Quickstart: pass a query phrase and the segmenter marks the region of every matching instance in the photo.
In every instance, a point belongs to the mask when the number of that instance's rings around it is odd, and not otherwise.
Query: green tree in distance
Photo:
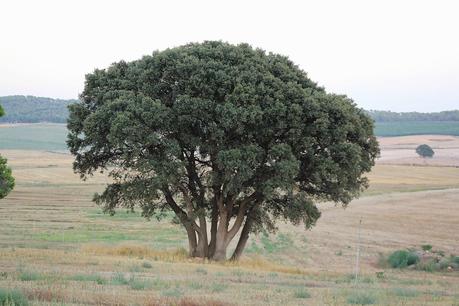
[[[373,121],[347,97],[328,93],[308,78],[306,73],[284,56],[265,52],[245,44],[236,45],[215,41],[207,41],[165,50],[129,63],[122,61],[87,75],[84,89],[78,103],[70,105],[68,145],[75,158],[74,170],[85,179],[96,171],[106,171],[114,180],[102,194],[96,194],[94,199],[105,211],[113,214],[116,207],[141,208],[144,217],[160,217],[167,211],[173,211],[186,231],[189,242],[189,256],[226,260],[228,244],[237,236],[238,242],[231,259],[239,259],[251,233],[276,230],[276,221],[280,219],[311,227],[321,215],[315,202],[326,200],[346,205],[369,184],[363,174],[370,170],[379,151],[373,132]]]
[[[7,166],[7,159],[0,156],[0,199],[5,198],[14,187],[15,182],[12,173],[11,169]],[[2,107],[0,105],[0,117],[4,116],[4,111]]]
[[[424,158],[428,157],[431,158],[434,156],[434,152],[432,148],[429,145],[425,144],[421,144],[423,145],[419,145],[416,149],[416,153],[420,156]]]

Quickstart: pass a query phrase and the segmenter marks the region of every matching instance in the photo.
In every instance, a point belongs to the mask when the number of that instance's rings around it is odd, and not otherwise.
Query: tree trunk
[[[211,222],[210,237],[211,235],[210,243],[208,248],[208,252],[207,256],[209,259],[213,258],[215,252],[217,235],[218,217],[218,207],[216,203],[214,203],[212,210],[211,218]]]
[[[245,224],[243,228],[237,245],[231,258],[232,261],[235,261],[240,260],[239,259],[242,254],[248,240],[251,227],[253,223],[253,218],[251,218],[250,213],[246,220]]]
[[[219,216],[220,216],[216,235],[216,242],[215,251],[212,257],[213,260],[220,261],[226,260],[227,238],[227,221],[228,215],[226,211],[220,211]]]
[[[186,226],[187,236],[188,234],[189,250],[189,256],[192,257],[196,257],[197,255],[197,246],[196,233],[194,229],[190,226]]]
[[[196,256],[197,257],[205,258],[208,254],[208,246],[207,227],[206,220],[205,216],[201,215],[199,217],[200,226],[200,230],[198,232],[198,242]]]

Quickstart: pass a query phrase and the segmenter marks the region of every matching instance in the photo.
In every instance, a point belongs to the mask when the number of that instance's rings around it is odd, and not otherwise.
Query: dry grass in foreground
[[[101,176],[83,183],[70,171],[71,156],[41,152],[9,151],[1,153],[9,158],[17,179],[17,188],[9,197],[0,201],[0,288],[7,290],[19,289],[32,305],[335,305],[358,304],[391,305],[459,305],[459,276],[457,272],[431,272],[383,268],[378,265],[379,253],[388,254],[397,249],[416,248],[428,244],[447,254],[459,254],[457,235],[459,231],[459,212],[457,208],[459,195],[459,169],[450,167],[421,167],[390,165],[378,165],[370,175],[371,187],[363,198],[353,201],[346,210],[328,203],[321,204],[323,216],[311,231],[281,223],[277,235],[262,234],[250,239],[245,256],[240,262],[224,264],[186,258],[186,238],[182,230],[169,222],[146,221],[137,214],[131,214],[122,210],[114,216],[103,215],[90,201],[92,193],[102,189],[106,179]],[[356,281],[353,276],[359,219],[363,220],[361,231],[361,273]]]

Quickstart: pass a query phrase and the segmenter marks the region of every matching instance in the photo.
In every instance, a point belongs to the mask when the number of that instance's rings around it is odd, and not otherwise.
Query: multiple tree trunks
[[[194,257],[207,258],[218,261],[222,261],[227,259],[227,250],[228,246],[242,228],[236,248],[231,257],[232,260],[239,260],[247,242],[253,221],[250,213],[247,213],[247,202],[242,202],[233,224],[231,226],[229,216],[233,205],[225,205],[221,200],[216,202],[220,204],[214,205],[211,218],[210,237],[210,242],[207,227],[207,221],[205,216],[201,215],[195,218],[199,221],[199,227],[193,219],[193,209],[187,213],[179,207],[170,193],[166,191],[164,194],[170,206],[178,216],[187,233],[189,244],[189,256]]]

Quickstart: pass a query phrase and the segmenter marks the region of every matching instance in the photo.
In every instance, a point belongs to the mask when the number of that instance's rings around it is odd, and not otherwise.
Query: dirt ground
[[[452,166],[459,167],[459,137],[455,136],[441,135],[417,135],[413,136],[389,137],[378,137],[381,150],[381,155],[377,162],[380,164],[416,165],[421,165]],[[416,147],[422,144],[426,144],[432,147],[435,153],[434,158],[425,158],[419,157],[415,151]]]
[[[15,190],[6,198],[0,201],[0,288],[20,288],[34,305],[174,305],[191,299],[198,302],[186,305],[344,305],[363,295],[374,305],[459,305],[459,272],[432,272],[389,269],[378,265],[379,256],[401,249],[416,248],[428,244],[447,255],[459,253],[459,169],[457,162],[459,138],[447,136],[410,136],[402,137],[380,138],[382,152],[381,157],[369,175],[370,189],[344,209],[331,203],[318,204],[323,214],[316,226],[309,230],[280,222],[278,234],[252,236],[241,263],[227,265],[189,260],[179,251],[187,246],[186,237],[181,229],[169,221],[147,221],[137,214],[132,215],[121,210],[113,217],[103,214],[91,201],[93,193],[102,190],[108,179],[100,175],[83,182],[71,170],[72,155],[39,151],[4,150],[0,153],[8,158],[17,182]],[[414,147],[425,142],[436,150],[435,158],[424,161],[415,156]],[[360,253],[360,281],[357,286],[352,278],[356,265],[357,248]],[[385,278],[376,277],[376,272],[382,272]]]

